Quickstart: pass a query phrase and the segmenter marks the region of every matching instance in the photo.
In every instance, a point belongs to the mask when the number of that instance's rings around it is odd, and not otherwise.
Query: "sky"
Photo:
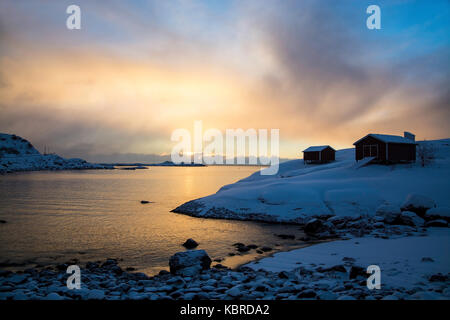
[[[352,147],[352,143],[368,133],[402,134],[406,130],[414,133],[420,139],[450,138],[449,56],[450,22],[450,1],[360,0],[325,1],[219,0],[122,1],[118,0],[25,1],[1,0],[0,5],[0,132],[13,133],[28,139],[42,152],[45,146],[65,157],[82,157],[90,161],[131,160],[147,155],[155,160],[168,155],[174,145],[170,138],[175,129],[183,128],[193,131],[194,121],[202,120],[204,129],[280,129],[280,157],[295,158],[309,145],[331,145],[336,149]],[[81,30],[66,29],[66,7],[74,3],[81,7]],[[381,8],[381,30],[368,30],[366,8],[374,3]]]

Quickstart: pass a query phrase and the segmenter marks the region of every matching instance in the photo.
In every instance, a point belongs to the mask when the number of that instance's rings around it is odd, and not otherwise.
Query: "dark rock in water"
[[[128,272],[134,271],[137,270],[133,267],[127,267],[126,270]]]
[[[261,248],[261,251],[266,252],[272,251],[273,249],[269,247],[265,246]]]
[[[161,276],[168,275],[171,273],[166,270],[160,270],[159,275]]]
[[[359,266],[352,266],[350,270],[349,278],[352,279],[354,279],[358,277],[358,276],[367,277],[367,274],[365,269]]]
[[[142,200],[141,203],[142,204],[148,204],[152,202],[146,200]]]
[[[244,243],[236,242],[238,243],[234,243],[233,246],[238,247],[245,246],[245,244]]]
[[[433,259],[429,257],[424,257],[420,260],[423,262],[434,262],[434,259]]]
[[[295,235],[285,234],[276,234],[276,236],[282,239],[295,239]]]
[[[228,253],[228,256],[235,256],[236,254],[232,252]]]
[[[425,227],[447,227],[448,225],[448,223],[444,220],[433,220],[425,223]]]
[[[259,254],[263,254],[264,252],[261,250],[257,250],[255,251]]]
[[[442,273],[439,273],[432,275],[427,279],[431,282],[445,282],[449,280],[450,278],[448,275],[443,275]]]
[[[7,221],[5,220],[0,220],[0,223],[3,224],[7,223]]]
[[[430,198],[426,196],[418,194],[410,194],[406,199],[401,208],[402,211],[411,211],[415,213],[420,217],[424,217],[427,211],[428,210],[432,208],[436,207],[436,205],[434,201]]]
[[[282,271],[278,273],[278,277],[281,279],[288,279],[289,277],[288,273],[286,271]]]
[[[170,271],[173,274],[190,277],[199,274],[202,270],[206,270],[210,269],[211,262],[212,262],[210,258],[204,250],[192,250],[194,251],[179,252],[172,256],[169,261]]]
[[[251,249],[255,249],[259,247],[258,246],[254,244],[250,244],[246,246]]]
[[[186,240],[183,244],[184,247],[188,249],[192,249],[198,246],[199,245],[196,241],[191,238],[190,238]]]
[[[250,251],[250,248],[247,246],[241,246],[236,249],[240,252],[246,252]]]
[[[217,264],[213,266],[213,268],[220,269],[227,269],[229,268],[221,264]]]
[[[224,260],[221,258],[217,258],[212,261],[216,262],[221,262]]]
[[[108,259],[100,266],[103,268],[107,268],[117,265],[117,260],[115,259]]]

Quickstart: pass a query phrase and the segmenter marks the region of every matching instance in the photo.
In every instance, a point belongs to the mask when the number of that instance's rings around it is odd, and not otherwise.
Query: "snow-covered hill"
[[[335,162],[319,165],[304,164],[302,160],[293,160],[281,164],[278,174],[274,176],[263,176],[258,172],[236,183],[222,187],[216,194],[188,202],[173,211],[200,217],[303,223],[312,216],[355,216],[375,214],[376,208],[385,203],[401,205],[409,193],[423,194],[433,199],[438,206],[450,206],[450,139],[422,142],[434,145],[434,161],[422,168],[418,160],[415,164],[373,165],[357,168],[354,155],[354,149],[337,150]]]
[[[55,154],[43,155],[36,150],[30,142],[18,136],[8,134],[0,133],[0,173],[5,173],[19,171],[55,170],[88,169],[97,169],[110,168],[105,166],[89,163],[82,159],[75,158],[71,159],[65,159]]]

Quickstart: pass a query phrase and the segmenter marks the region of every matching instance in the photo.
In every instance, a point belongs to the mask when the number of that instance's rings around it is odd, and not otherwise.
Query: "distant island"
[[[119,167],[124,166],[128,167],[128,166],[132,167],[136,167],[136,169],[142,169],[143,167],[156,166],[167,166],[188,167],[204,167],[207,165],[203,164],[189,163],[185,163],[175,164],[174,162],[170,161],[163,161],[165,162],[157,163],[153,163],[149,164],[143,163],[115,163],[109,164],[103,163],[99,165],[112,166]]]

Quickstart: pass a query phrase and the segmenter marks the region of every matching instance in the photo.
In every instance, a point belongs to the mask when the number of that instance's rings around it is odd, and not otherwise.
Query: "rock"
[[[151,201],[143,200],[139,202],[142,204],[149,204],[150,202]]]
[[[134,271],[137,270],[133,267],[127,267],[125,270],[128,272]]]
[[[424,225],[425,221],[424,219],[420,217],[415,213],[411,211],[403,211],[397,218],[395,222],[396,222],[396,224],[411,226],[419,227]]]
[[[58,293],[49,293],[45,298],[45,300],[62,300],[65,298],[61,297]]]
[[[236,242],[238,243],[235,243],[232,245],[236,247],[245,246],[245,244],[240,242]]]
[[[383,296],[382,300],[399,300],[399,298],[397,296],[393,295],[389,295],[384,297]]]
[[[421,260],[421,262],[434,262],[434,260],[432,258],[428,257],[423,257]]]
[[[93,290],[89,290],[89,292],[87,296],[87,299],[94,300],[101,300],[105,298],[105,294],[103,290],[97,289],[91,289]]]
[[[254,244],[251,244],[247,245],[248,248],[253,249],[257,249],[258,247],[258,246]]]
[[[400,215],[401,214],[401,210],[398,206],[384,204],[384,205],[379,206],[376,210],[376,211],[375,215],[383,217],[383,221],[388,224],[394,224],[397,219]]]
[[[240,286],[235,286],[230,289],[224,292],[227,294],[227,295],[233,298],[237,298],[242,296],[243,295],[242,290]]]
[[[203,270],[208,270],[212,262],[210,258],[204,250],[192,250],[194,251],[179,252],[172,256],[169,261],[170,271],[173,274],[184,276],[193,276],[199,274]]]
[[[356,300],[353,296],[345,295],[341,296],[339,296],[337,300]]]
[[[160,270],[159,275],[162,276],[170,274],[171,273],[166,270]]]
[[[237,251],[242,252],[246,252],[250,251],[250,248],[247,246],[239,246],[237,249]]]
[[[261,251],[266,252],[272,251],[272,248],[265,246],[264,245],[261,249],[260,247]]]
[[[425,227],[447,227],[448,225],[447,221],[443,220],[433,220],[425,223]]]
[[[308,221],[305,225],[304,230],[306,234],[317,234],[326,232],[330,232],[334,231],[334,225],[330,222],[324,222],[321,220],[314,218]]]
[[[327,268],[322,268],[320,266],[317,270],[317,271],[322,273],[325,272],[337,272],[346,273],[347,271],[344,265],[337,265]]]
[[[25,275],[21,274],[14,274],[14,275],[7,278],[7,281],[17,285],[18,284],[20,284],[26,281],[27,277]]]
[[[354,279],[358,277],[358,276],[367,277],[367,274],[365,269],[359,266],[357,266],[353,265],[352,267],[351,265],[349,277],[350,279]]]
[[[219,263],[215,265],[214,264],[213,268],[220,269],[227,269],[229,268]]]
[[[198,243],[194,240],[191,238],[190,238],[186,240],[183,244],[184,247],[188,249],[192,249],[198,246]]]
[[[287,234],[274,234],[278,237],[282,239],[295,239],[295,235]]]
[[[7,223],[7,221],[5,220],[0,220],[0,223],[3,224]]]
[[[438,207],[434,208],[428,209],[424,217],[427,220],[444,220],[448,222],[446,223],[450,223],[450,208],[448,207]]]
[[[426,196],[418,194],[409,194],[401,207],[402,212],[403,211],[410,211],[414,212],[421,217],[424,217],[428,209],[430,209],[436,207],[436,205],[434,201],[430,198]]]
[[[447,275],[443,275],[442,273],[439,273],[432,275],[427,279],[431,282],[444,282],[448,281],[450,277]]]
[[[377,222],[373,224],[373,227],[376,228],[384,228],[385,226],[386,225],[382,222]]]
[[[306,290],[305,290],[301,292],[296,296],[301,299],[308,298],[312,298],[316,297],[316,293],[313,290],[310,289]]]

